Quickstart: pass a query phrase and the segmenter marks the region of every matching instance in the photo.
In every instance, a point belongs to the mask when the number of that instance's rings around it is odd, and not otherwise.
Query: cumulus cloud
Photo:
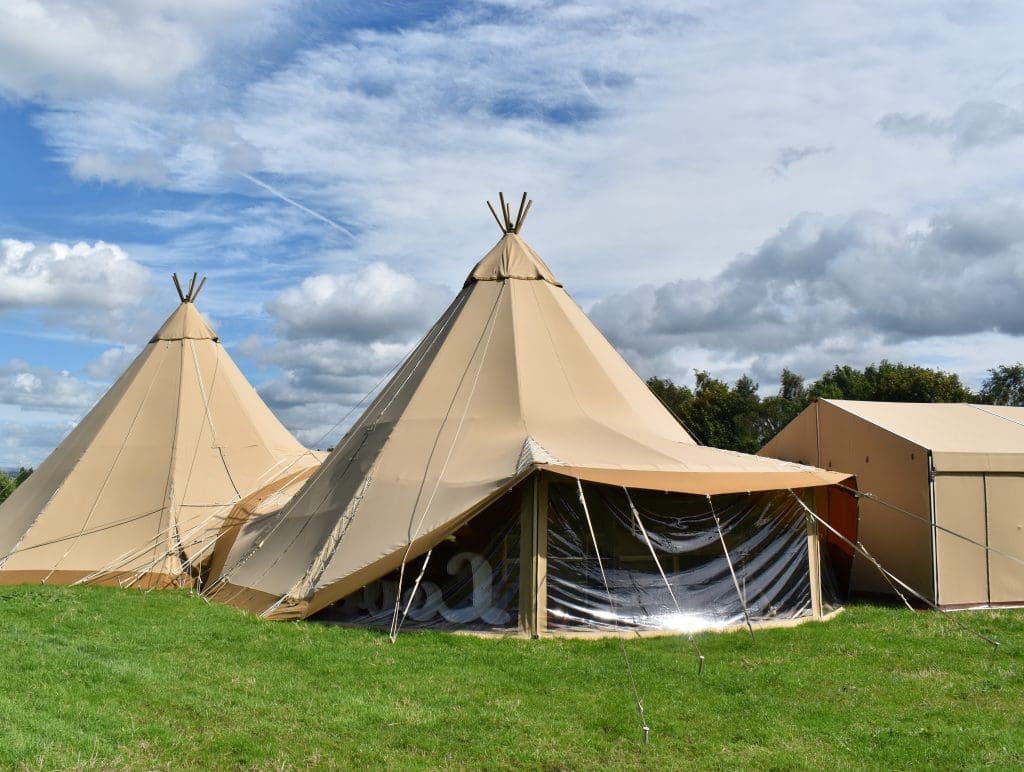
[[[631,170],[620,146],[585,139],[597,125],[628,118],[668,135],[664,120],[647,114],[660,84],[641,79],[695,22],[692,16],[654,5],[639,14],[609,5],[542,5],[512,26],[476,3],[465,3],[431,21],[402,30],[348,30],[338,39],[298,51],[280,69],[259,69],[254,81],[210,95],[204,92],[153,102],[112,97],[61,103],[35,118],[60,157],[81,179],[150,185],[188,192],[278,196],[281,209],[289,199],[341,225],[343,234],[332,234],[312,213],[291,225],[291,234],[314,234],[327,244],[354,248],[346,234],[357,234],[359,256],[394,261],[425,279],[427,270],[412,267],[412,260],[429,255],[444,281],[454,282],[475,256],[464,249],[483,250],[482,234],[493,233],[482,199],[497,189],[548,189],[549,206],[573,199],[576,191],[558,189],[566,165],[597,169],[600,163]],[[606,51],[594,46],[595,35],[609,27],[618,32]],[[276,193],[258,187],[245,177],[270,185]]]
[[[319,253],[338,249],[337,263],[315,266],[316,273],[380,258],[418,277],[454,284],[493,230],[481,200],[497,190],[529,190],[537,201],[526,234],[584,300],[601,297],[612,287],[663,280],[666,261],[683,275],[709,275],[739,252],[752,251],[772,230],[801,210],[847,212],[877,206],[896,212],[913,200],[951,200],[957,190],[1015,189],[1015,157],[996,165],[964,159],[953,168],[939,163],[928,147],[888,142],[875,126],[880,114],[941,115],[945,105],[984,97],[1010,104],[1015,85],[1001,53],[1015,45],[1021,10],[961,19],[913,4],[879,13],[876,5],[797,6],[655,3],[629,8],[610,2],[535,2],[527,13],[505,13],[503,4],[468,0],[373,26],[374,11],[332,8],[331,22],[283,54],[272,45],[252,48],[261,65],[184,80],[157,99],[129,99],[116,95],[52,104],[35,118],[58,157],[83,179],[149,185],[183,192],[223,196],[239,222],[247,221],[239,196],[266,195],[266,210],[292,210],[295,217],[262,218],[248,230],[267,222]],[[343,227],[342,233],[245,179],[243,173]],[[907,67],[907,40],[914,40],[914,67]],[[308,21],[318,10],[308,5],[297,17]],[[978,83],[1001,83],[979,96]],[[218,245],[219,230],[205,244]]]
[[[627,282],[662,280],[665,260],[689,274],[709,274],[739,251],[750,251],[772,230],[801,210],[847,212],[875,205],[874,200],[942,199],[954,187],[1015,185],[1013,158],[996,169],[963,163],[953,170],[882,140],[873,124],[885,113],[940,114],[1007,70],[1005,54],[1016,42],[1019,9],[952,22],[943,10],[913,3],[879,12],[879,4],[773,5],[652,3],[626,8],[615,2],[533,2],[526,13],[499,3],[454,2],[374,29],[345,26],[347,16],[373,17],[340,7],[283,56],[271,44],[252,47],[260,66],[185,80],[152,99],[109,96],[53,104],[37,118],[56,155],[84,179],[154,185],[191,193],[261,195],[239,172],[246,172],[359,235],[358,258],[387,260],[426,279],[413,260],[428,255],[441,280],[453,283],[492,226],[481,201],[496,190],[529,189],[538,201],[526,233],[577,291],[593,298]],[[289,234],[336,246],[339,236],[312,217],[288,219]],[[774,180],[764,169],[772,164],[798,173]],[[188,3],[180,18],[205,13],[198,3]],[[304,5],[305,22],[323,9]],[[913,66],[908,66],[908,40],[913,40]],[[835,149],[801,157],[808,149]]]
[[[278,417],[307,445],[322,448],[334,443],[369,403],[373,395],[408,353],[413,344],[366,344],[329,340],[309,341],[291,345],[277,343],[263,354],[262,361],[280,368],[280,374],[259,386],[259,392]]]
[[[911,114],[899,112],[886,114],[877,122],[883,132],[895,136],[929,136],[947,139],[954,150],[963,151],[986,146],[1001,145],[1024,136],[1024,110],[993,100],[977,100],[964,103],[951,114],[944,116],[922,113]]]
[[[83,242],[73,244],[53,243],[42,245],[10,239],[0,239],[0,312],[10,308],[31,306],[112,308],[137,303],[143,295],[149,280],[148,270],[128,257],[120,247],[100,241],[91,245]]]
[[[139,353],[140,349],[139,345],[125,345],[106,349],[99,356],[86,364],[83,370],[89,377],[104,382],[112,382],[123,373]]]
[[[355,273],[312,276],[302,281],[301,285],[286,290],[268,303],[267,309],[274,317],[283,336],[292,339],[330,336],[337,339],[365,342],[408,340],[411,334],[422,333],[441,310],[451,292],[439,286],[421,282],[382,263],[373,263]]]
[[[1024,210],[1016,204],[984,208],[961,207],[934,216],[923,227],[889,215],[867,212],[840,218],[809,214],[799,215],[752,254],[741,256],[711,279],[675,281],[655,286],[650,285],[603,299],[592,308],[593,319],[642,369],[678,372],[682,352],[700,362],[700,352],[715,352],[734,371],[739,365],[765,374],[789,365],[815,376],[835,362],[858,361],[893,346],[940,337],[996,332],[1024,336],[1024,306],[1018,301],[1024,291]]]
[[[23,360],[12,360],[0,366],[0,404],[11,405],[27,410],[53,410],[80,413],[95,403],[103,391],[97,385],[77,378],[67,371],[55,371],[46,367],[33,366]]]
[[[453,297],[451,290],[418,280],[383,263],[373,263],[353,273],[315,275],[281,292],[265,305],[274,320],[275,341],[251,338],[240,343],[238,351],[276,369],[280,373],[260,386],[261,395],[304,442],[317,443],[326,432],[332,437],[347,427],[353,412],[415,345]]]
[[[276,3],[245,0],[159,0],[143,3],[99,0],[83,3],[60,0],[8,0],[0,5],[0,92],[26,99],[40,96],[67,97],[115,91],[141,93],[167,86],[205,60],[211,45],[226,29],[265,23],[264,12]]]
[[[35,422],[0,418],[0,469],[17,469],[21,467],[32,467],[38,465],[63,439],[75,425],[74,420],[46,420]]]

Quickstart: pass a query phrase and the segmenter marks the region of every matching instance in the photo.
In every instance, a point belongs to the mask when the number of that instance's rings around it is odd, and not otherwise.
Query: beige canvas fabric
[[[182,302],[133,363],[82,421],[0,508],[0,583],[35,582],[68,583],[88,581],[156,586],[190,583],[185,564],[196,562],[209,552],[226,514],[239,499],[282,474],[317,465],[318,459],[297,442],[272,414],[235,365],[192,302]]]
[[[948,607],[1024,603],[1024,565],[990,550],[989,546],[1024,560],[1024,408],[964,404],[892,403],[821,399],[806,409],[760,452],[766,455],[811,463],[856,474],[860,489],[882,500],[860,499],[860,541],[881,564],[935,604]],[[854,562],[851,584],[856,591],[891,593],[891,587],[869,561],[859,556]]]
[[[604,483],[692,493],[717,493],[828,485],[846,477],[801,465],[697,446],[572,300],[533,250],[515,232],[508,232],[473,270],[456,299],[317,473],[277,516],[244,524],[236,533],[237,543],[224,538],[217,549],[230,549],[215,597],[279,618],[306,616],[423,552],[527,476],[541,469]]]

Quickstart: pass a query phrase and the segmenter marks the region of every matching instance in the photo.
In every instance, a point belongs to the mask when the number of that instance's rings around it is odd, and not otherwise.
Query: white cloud
[[[154,0],[150,2],[124,2],[120,0],[91,0],[87,3],[64,0],[6,0],[0,7],[0,92],[22,98],[93,95],[112,91],[142,93],[168,86],[204,61],[214,40],[225,36],[224,30],[266,23],[265,12],[276,3],[247,0]]]
[[[267,304],[267,310],[275,317],[282,336],[294,339],[331,336],[335,338],[363,342],[406,340],[413,334],[422,334],[443,308],[451,293],[442,287],[421,282],[382,263],[373,263],[355,273],[313,276],[303,280],[299,286],[288,289]]]
[[[139,353],[140,349],[139,345],[126,345],[107,349],[102,352],[100,356],[89,362],[84,366],[83,371],[91,378],[108,383],[112,382],[123,373]]]
[[[1024,306],[1015,299],[1024,296],[1024,208],[1012,204],[958,208],[935,215],[924,228],[888,215],[866,212],[840,219],[806,214],[797,217],[753,254],[739,258],[711,279],[680,280],[656,286],[645,286],[601,300],[590,310],[595,321],[644,372],[675,376],[717,355],[719,366],[733,375],[746,368],[774,378],[784,365],[812,377],[837,363],[862,364],[901,352],[917,363],[929,355],[948,362],[950,341],[988,334],[1024,339]]]
[[[357,234],[356,244],[296,209],[288,234],[366,261],[383,259],[421,279],[455,283],[494,234],[481,200],[497,190],[529,190],[537,200],[526,235],[550,259],[557,274],[586,301],[615,288],[675,276],[710,276],[739,252],[748,252],[801,210],[838,214],[875,208],[900,216],[923,204],[1015,190],[1024,151],[1005,143],[1001,159],[969,158],[952,167],[934,147],[891,142],[877,126],[880,117],[895,113],[940,115],[982,93],[992,100],[1010,100],[1023,81],[1001,54],[1014,46],[1019,10],[952,18],[930,3],[883,6],[664,3],[626,9],[614,3],[542,3],[508,18],[469,1],[431,21],[387,30],[344,30],[332,43],[324,30],[312,45],[294,51],[283,68],[261,67],[253,80],[225,83],[190,82],[159,100],[106,99],[64,104],[38,119],[62,159],[85,178],[154,184],[189,193],[260,193],[237,172],[245,171]],[[268,199],[279,211],[290,205]]]
[[[33,467],[39,464],[63,439],[76,423],[71,420],[49,420],[32,421],[10,420],[0,417],[0,469],[16,469],[22,467]]]
[[[119,158],[103,152],[90,152],[86,151],[74,158],[71,164],[71,173],[76,178],[106,182],[136,181],[153,186],[158,186],[166,180],[167,172],[157,152],[147,151],[136,154],[122,154]]]
[[[16,307],[45,306],[55,308],[111,308],[139,303],[150,279],[147,269],[130,259],[120,247],[100,241],[92,245],[82,242],[74,244],[53,243],[42,245],[10,239],[0,239],[0,311]]]
[[[47,367],[33,366],[23,360],[12,360],[0,366],[0,404],[11,405],[27,410],[53,410],[81,413],[93,405],[103,390],[95,384],[80,380],[67,371],[55,371]]]
[[[895,136],[931,136],[948,138],[954,150],[961,151],[984,146],[999,145],[1024,137],[1024,110],[991,100],[980,101],[970,101],[960,106],[949,116],[937,116],[925,114],[890,113],[880,119],[878,125],[885,132]]]
[[[297,286],[285,289],[265,305],[273,319],[277,340],[267,341],[252,336],[237,347],[237,351],[275,369],[280,373],[260,386],[260,393],[280,417],[304,442],[330,444],[365,405],[365,398],[386,379],[438,317],[453,296],[453,291],[417,280],[382,263],[374,263],[354,273],[317,275],[306,279]]]

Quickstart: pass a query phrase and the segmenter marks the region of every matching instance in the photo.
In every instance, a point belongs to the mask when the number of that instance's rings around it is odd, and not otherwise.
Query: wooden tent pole
[[[532,200],[527,202],[526,207],[521,218],[517,221],[516,233],[519,233],[532,205]]]
[[[185,297],[178,277],[176,273],[172,273],[172,278],[181,302],[185,303]]]
[[[538,473],[537,477],[534,513],[535,519],[534,533],[535,543],[535,581],[536,609],[535,625],[537,636],[546,636],[548,632],[547,626],[548,612],[547,591],[548,569],[548,494],[549,476],[544,473]]]
[[[520,529],[519,628],[520,633],[531,638],[537,637],[536,620],[536,611],[535,546],[537,473],[534,474],[522,484],[520,515]]]
[[[191,280],[189,286],[188,292],[186,298],[186,302],[191,302],[193,298],[193,290],[194,290],[197,278],[197,274],[195,271]]]
[[[520,224],[522,219],[523,213],[527,198],[527,193],[524,191],[521,201],[517,215],[514,223],[513,232],[518,233]]]
[[[547,567],[547,482],[543,472],[535,472],[522,485],[522,495],[520,511],[520,592],[519,629],[521,633],[532,638],[536,638],[546,634],[547,620],[547,594],[546,579]]]
[[[500,229],[501,229],[502,233],[506,233],[507,232],[505,228],[502,224],[494,208],[489,200],[486,203]]]
[[[821,545],[820,530],[817,522],[811,518],[806,518],[806,525],[812,618],[821,620],[823,616]],[[828,488],[814,488],[815,511],[828,513]]]
[[[499,196],[500,206],[505,223],[504,231],[507,233],[512,230],[512,225],[509,219],[508,206],[506,203],[502,192],[499,192]]]
[[[206,283],[207,277],[204,277],[200,282],[193,295],[192,296],[193,303],[200,293]]]

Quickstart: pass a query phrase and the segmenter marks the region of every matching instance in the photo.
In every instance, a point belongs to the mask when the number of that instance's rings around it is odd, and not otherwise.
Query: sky
[[[293,0],[5,0],[0,18],[0,469],[40,463],[120,374],[178,302],[169,274],[209,276],[198,304],[234,358],[284,424],[311,447],[328,447],[358,413],[361,401],[405,355],[455,294],[472,266],[501,236],[484,202],[528,192],[534,203],[522,234],[640,375],[691,383],[696,369],[730,381],[747,372],[771,393],[784,366],[811,380],[838,363],[860,367],[885,359],[942,368],[978,387],[991,367],[1024,360],[1024,5],[1012,2],[608,1],[317,2]]]

